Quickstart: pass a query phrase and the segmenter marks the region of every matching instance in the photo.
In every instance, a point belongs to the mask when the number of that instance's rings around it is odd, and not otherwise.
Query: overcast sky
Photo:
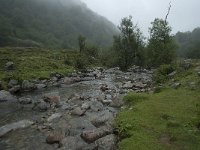
[[[86,3],[89,8],[101,15],[106,17],[107,18],[115,24],[118,25],[121,19],[122,18],[131,15],[133,16],[133,22],[137,23],[147,37],[148,31],[148,27],[150,26],[150,22],[152,22],[156,17],[161,18],[165,18],[169,4],[170,0],[81,0]],[[172,6],[170,14],[168,18],[168,20],[173,29],[173,33],[176,33],[178,31],[186,31],[191,30],[197,27],[200,27],[200,0],[172,0]]]

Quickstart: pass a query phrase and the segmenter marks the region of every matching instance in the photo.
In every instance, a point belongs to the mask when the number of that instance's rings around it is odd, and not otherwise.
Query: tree
[[[163,64],[170,64],[174,59],[176,55],[175,51],[176,51],[177,46],[172,35],[171,34],[171,28],[166,20],[156,18],[151,24],[152,24],[152,27],[149,29],[150,33],[150,38],[148,44],[148,53],[147,51],[148,59],[148,63],[150,66],[157,67]]]
[[[137,63],[141,57],[138,57],[141,55],[140,51],[142,47],[143,43],[143,39],[142,34],[136,24],[135,26],[132,21],[132,17],[130,15],[129,17],[123,18],[121,22],[119,27],[118,27],[120,31],[120,35],[119,36],[115,36],[114,39],[113,46],[115,51],[116,51],[118,59],[118,64],[122,70],[125,70],[132,65]]]
[[[80,53],[82,53],[82,50],[83,52],[86,46],[86,38],[84,36],[80,35],[78,38],[78,41]]]

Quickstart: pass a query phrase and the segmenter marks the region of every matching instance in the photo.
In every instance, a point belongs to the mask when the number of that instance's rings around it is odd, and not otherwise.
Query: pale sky
[[[133,16],[133,21],[136,25],[137,23],[145,35],[146,36],[148,36],[148,29],[150,25],[150,21],[151,23],[156,17],[158,18],[162,18],[164,19],[167,13],[168,8],[170,0],[81,0],[86,3],[89,8],[113,22],[115,25],[119,25],[121,18],[131,15]],[[170,14],[168,18],[168,20],[173,29],[173,33],[176,33],[178,31],[185,31],[192,30],[197,27],[200,27],[200,0],[172,0],[172,6]]]

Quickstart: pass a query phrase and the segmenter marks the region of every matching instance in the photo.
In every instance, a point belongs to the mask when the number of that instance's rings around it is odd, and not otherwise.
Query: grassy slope
[[[9,78],[12,78],[20,80],[28,79],[41,78],[48,78],[50,72],[57,72],[65,74],[70,72],[73,70],[72,63],[74,62],[75,58],[79,56],[78,53],[70,51],[55,51],[53,50],[35,49],[11,48],[1,48],[0,51],[0,80],[5,81],[9,80]],[[4,67],[7,61],[13,61],[16,67],[15,71],[9,72],[4,71]],[[68,62],[67,64],[64,62]]]
[[[125,150],[130,150],[134,149],[139,150],[169,150],[173,149],[190,150],[196,150],[200,149],[200,133],[198,129],[197,130],[197,125],[200,121],[200,116],[199,118],[200,110],[200,92],[199,88],[196,88],[196,90],[190,90],[187,85],[192,81],[196,82],[197,86],[198,87],[200,79],[197,75],[193,70],[189,70],[188,72],[182,73],[174,79],[182,83],[182,87],[176,90],[168,87],[161,92],[156,94],[143,94],[129,93],[124,99],[128,104],[128,108],[120,112],[117,117],[116,122],[118,127],[118,131],[123,138],[119,145],[120,149]]]

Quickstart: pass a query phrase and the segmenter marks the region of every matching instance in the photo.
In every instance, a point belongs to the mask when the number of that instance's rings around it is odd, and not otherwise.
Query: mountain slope
[[[96,44],[102,46],[110,44],[112,40],[113,35],[117,33],[117,28],[113,24],[103,17],[97,14],[92,11],[82,2],[78,0],[0,0],[0,46],[5,46],[9,45],[18,46],[32,46],[55,47],[53,48],[60,47],[65,48],[77,46],[77,38],[79,35],[83,35],[87,38],[89,43]]]

